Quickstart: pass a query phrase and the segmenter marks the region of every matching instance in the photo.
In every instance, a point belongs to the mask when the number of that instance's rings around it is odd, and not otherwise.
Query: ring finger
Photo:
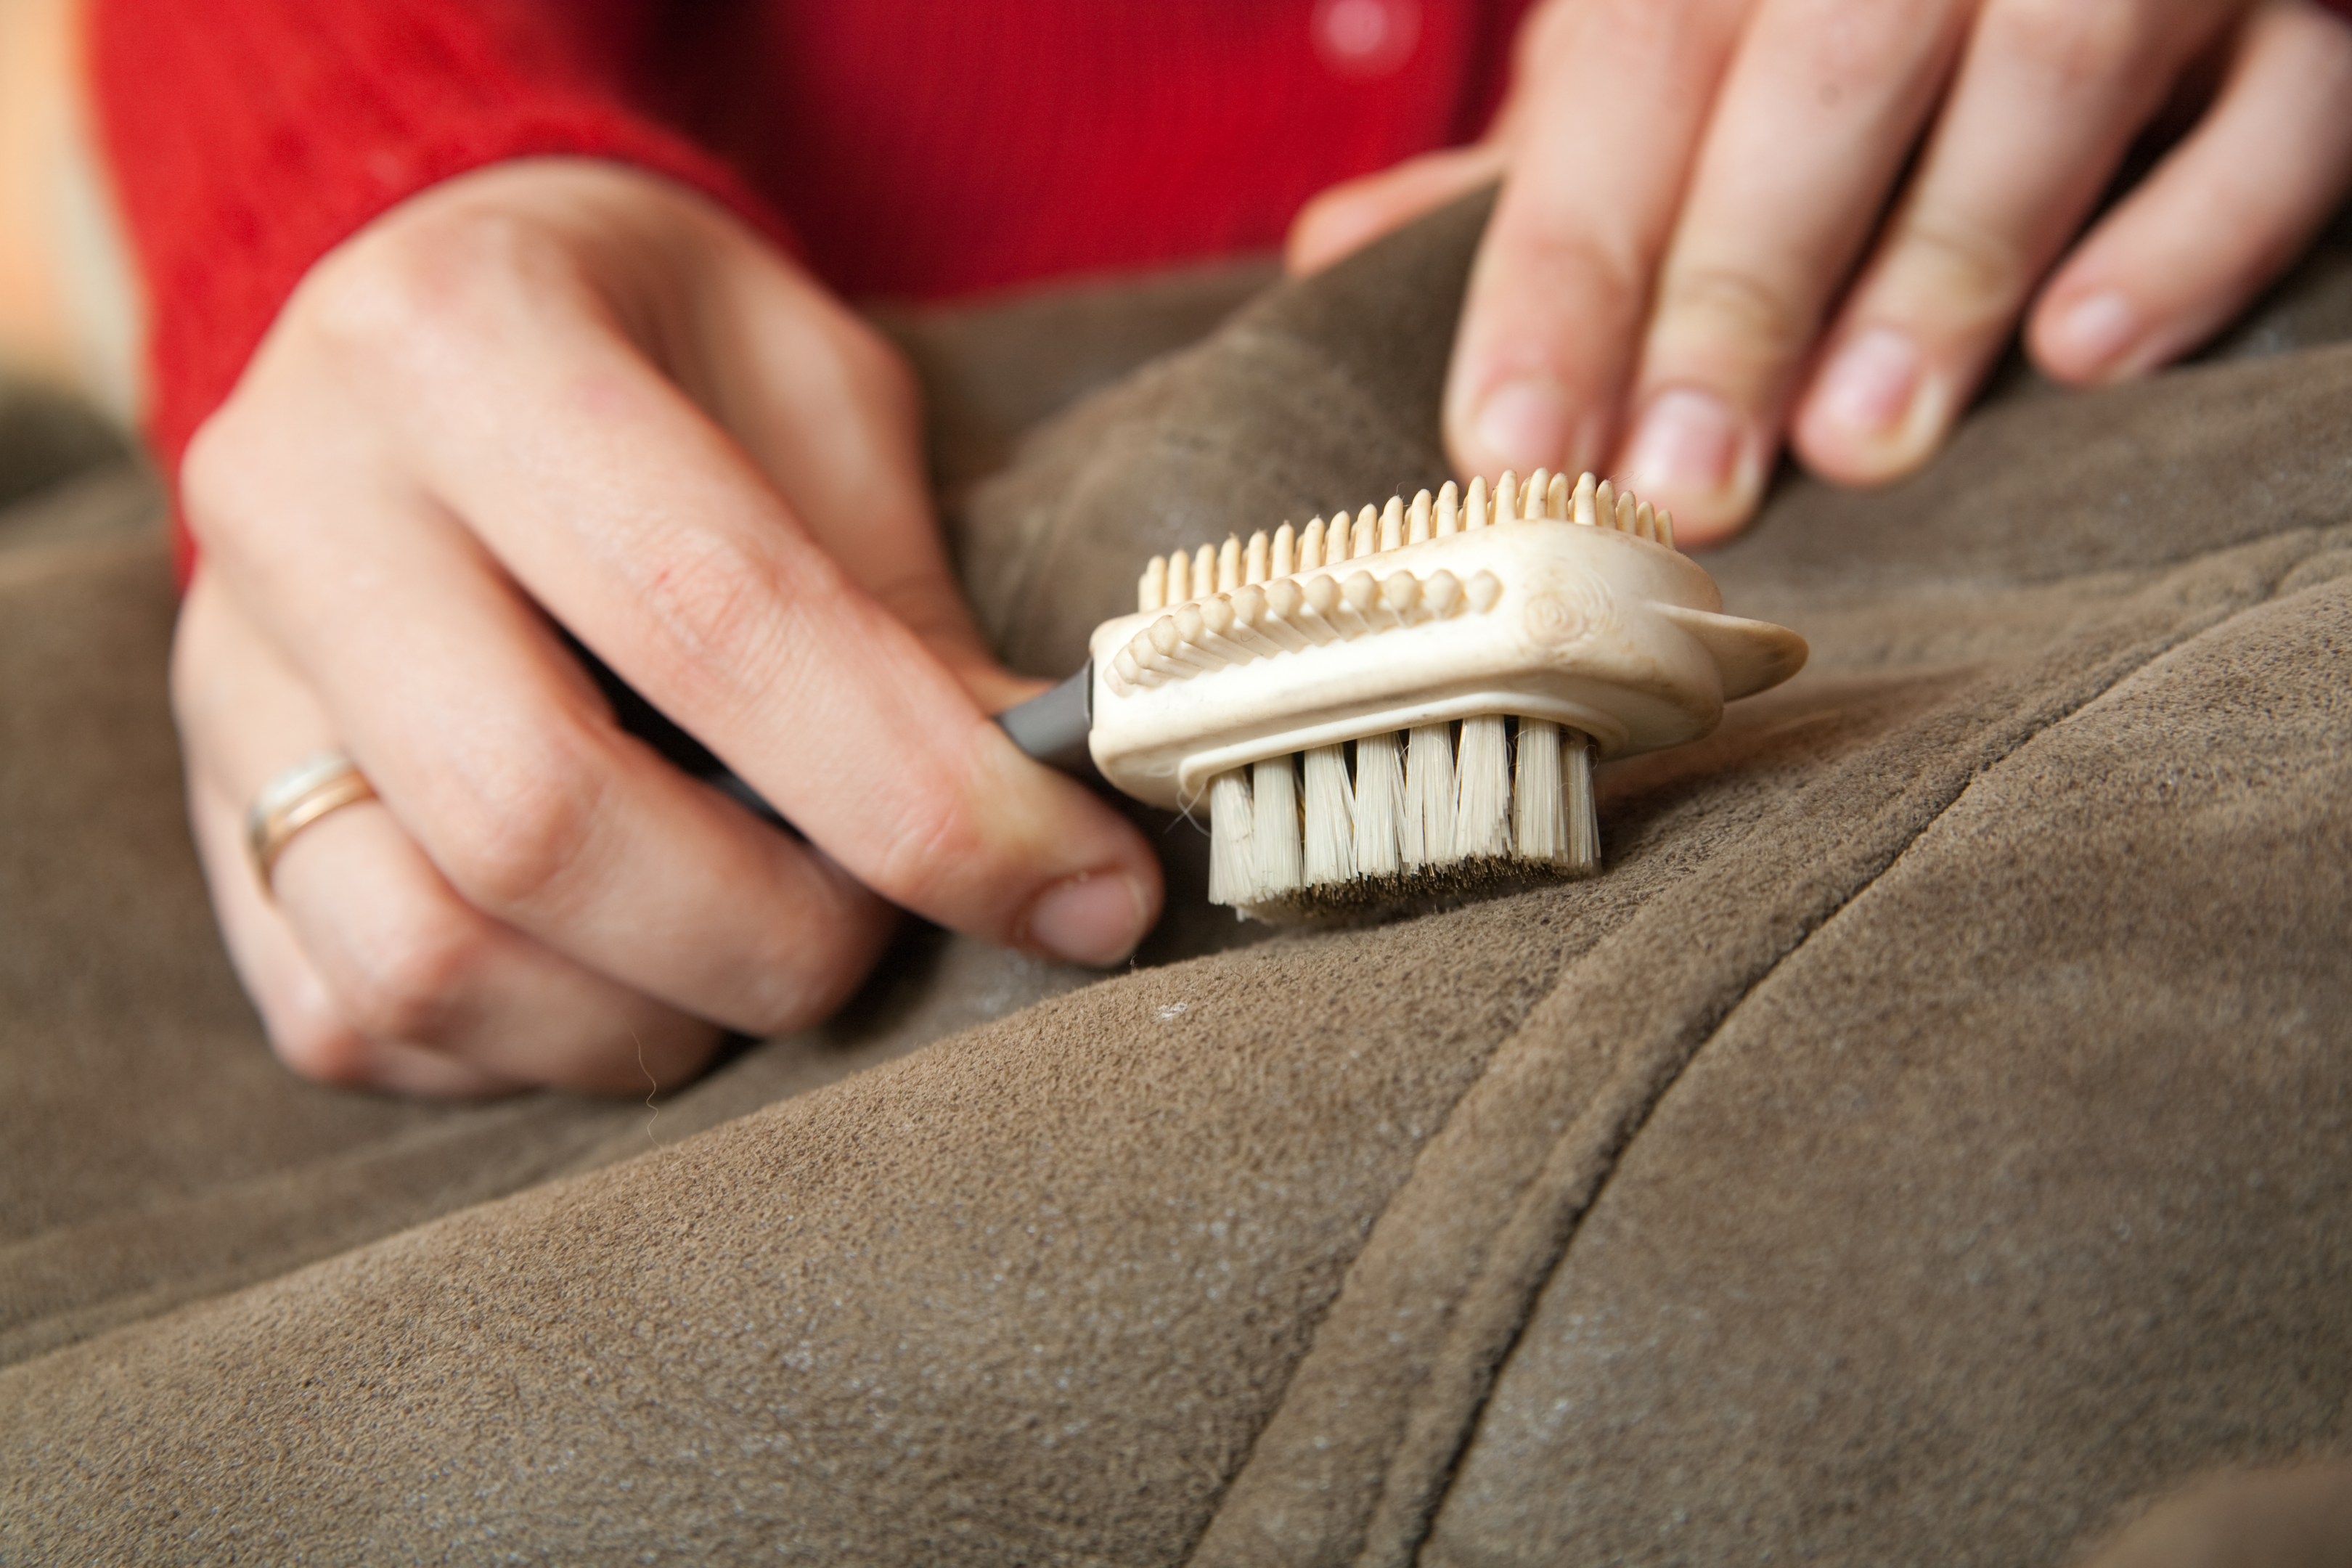
[[[2168,0],[2141,4],[2052,5],[2041,0],[1992,0],[1971,37],[1945,110],[1923,154],[1918,172],[1831,333],[1791,433],[1801,457],[1831,479],[1865,483],[1907,471],[1933,450],[2015,325],[2029,297],[2190,57],[2209,44],[2238,7]]]
[[[264,889],[247,861],[242,807],[278,768],[331,742],[331,721],[310,693],[200,570],[184,607],[174,661],[175,702],[191,759],[191,811],[232,956],[262,1009],[278,1052],[305,1076],[427,1094],[490,1094],[534,1081],[615,1092],[680,1080],[699,1065],[718,1037],[715,1028],[575,964],[463,902],[381,805],[362,801],[320,818],[287,843]]]

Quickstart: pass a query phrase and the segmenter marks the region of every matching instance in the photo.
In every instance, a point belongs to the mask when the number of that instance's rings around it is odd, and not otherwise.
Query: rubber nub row
[[[1402,570],[1379,578],[1360,570],[1341,580],[1329,573],[1244,584],[1227,593],[1186,602],[1138,632],[1110,660],[1108,675],[1113,689],[1122,695],[1136,687],[1152,688],[1261,658],[1473,612],[1484,615],[1499,600],[1503,585],[1492,572],[1481,570],[1465,583],[1443,569],[1424,577]]]
[[[1338,510],[1328,523],[1319,516],[1297,531],[1286,521],[1270,534],[1259,530],[1245,542],[1232,534],[1222,543],[1153,558],[1138,584],[1139,612],[1160,611],[1235,590],[1328,568],[1447,535],[1516,521],[1557,521],[1605,528],[1674,547],[1672,515],[1587,472],[1571,488],[1566,478],[1538,468],[1524,485],[1507,469],[1489,491],[1484,478],[1473,479],[1465,494],[1450,480],[1434,495],[1423,489],[1409,502],[1393,496],[1381,510],[1366,505],[1352,516]]]

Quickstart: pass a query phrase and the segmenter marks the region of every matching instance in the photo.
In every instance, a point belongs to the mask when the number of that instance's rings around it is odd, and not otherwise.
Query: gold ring
[[[345,752],[331,749],[309,757],[271,779],[255,796],[246,815],[247,843],[256,876],[266,894],[270,890],[272,868],[289,843],[304,828],[343,806],[376,798],[375,791]]]

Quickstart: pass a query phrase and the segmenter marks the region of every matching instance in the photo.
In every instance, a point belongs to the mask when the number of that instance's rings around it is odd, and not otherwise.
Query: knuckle
[[[215,759],[222,730],[240,715],[240,688],[225,621],[229,614],[215,588],[211,565],[201,560],[173,630],[168,673],[168,690],[173,719],[190,759],[191,777]]]
[[[2045,86],[2062,93],[2104,84],[2131,71],[2147,42],[2146,6],[2132,0],[2000,0],[1984,15],[1982,39],[1990,49],[2045,79]]]
[[[841,410],[856,410],[864,428],[855,436],[861,446],[879,437],[918,443],[922,422],[922,402],[919,380],[905,356],[877,330],[818,293],[796,290],[803,309],[793,325],[788,350],[797,369],[791,384],[782,389],[786,405],[812,428],[838,427]]]
[[[986,873],[998,863],[962,791],[944,782],[940,786],[921,793],[899,817],[877,872],[877,889],[898,902],[919,908],[938,908],[960,888],[973,882],[976,870],[984,883],[999,880]]]
[[[832,318],[837,334],[835,343],[844,378],[851,386],[877,403],[896,409],[912,410],[920,400],[918,381],[904,355],[871,325],[846,312],[835,312]]]
[[[1637,306],[1646,289],[1645,268],[1632,237],[1612,229],[1600,232],[1586,225],[1581,215],[1547,210],[1530,214],[1525,247],[1537,266],[1537,283],[1556,298],[1593,299],[1630,310]]]
[[[178,491],[184,525],[205,555],[241,552],[252,528],[268,510],[257,489],[259,468],[254,459],[255,445],[247,433],[248,402],[244,396],[236,394],[196,429],[184,451],[178,475]]]
[[[862,889],[844,889],[841,905],[778,933],[760,970],[757,990],[747,1001],[747,1016],[727,1021],[750,1032],[772,1036],[812,1025],[831,1016],[848,1000],[882,955],[895,921],[888,908]]]
[[[303,323],[331,356],[372,362],[388,354],[398,355],[422,333],[430,333],[457,291],[447,261],[428,257],[404,235],[373,237],[353,254],[331,258],[305,279],[297,307]]]
[[[337,979],[336,1000],[349,1026],[369,1038],[431,1046],[448,1033],[474,965],[478,946],[466,922],[427,913],[401,921],[356,956],[356,968]]]
[[[1694,341],[1741,345],[1748,355],[1775,358],[1793,356],[1803,348],[1811,332],[1811,314],[1801,303],[1757,272],[1728,265],[1705,264],[1677,270],[1667,282],[1662,295],[1660,314],[1677,336],[1687,334]]]
[[[1853,5],[1849,0],[1814,0],[1793,31],[1802,40],[1804,63],[1813,89],[1828,101],[1867,101],[1909,74],[1924,35],[1932,33],[1938,6],[1916,2]]]
[[[552,904],[583,858],[600,816],[596,771],[578,763],[573,749],[551,736],[520,749],[432,840],[433,857],[450,883],[470,904],[496,914],[508,915]]]
[[[478,333],[506,309],[539,297],[561,276],[561,247],[536,220],[482,203],[415,212],[334,254],[305,278],[295,307],[304,326],[332,360],[369,370],[422,370],[449,344]]]
[[[1949,211],[1920,211],[1906,215],[1899,224],[1896,238],[1907,290],[1919,299],[1936,301],[1938,312],[1949,318],[1965,321],[2006,312],[2022,298],[2028,282],[2024,258],[2014,244],[1983,225]]]
[[[1654,52],[1688,23],[1689,6],[1650,0],[1550,0],[1522,30],[1519,47],[1522,65],[1550,65],[1584,49],[1596,38],[1612,39],[1622,52],[1639,56]]]
[[[192,502],[210,502],[234,494],[234,481],[238,467],[236,450],[240,439],[236,426],[238,401],[233,396],[197,427],[184,448],[180,473],[182,494]]]
[[[820,1024],[847,1002],[878,958],[878,951],[860,951],[835,942],[841,951],[824,951],[821,962],[813,960],[805,940],[777,954],[761,978],[756,992],[747,1000],[745,1017],[729,1021],[748,1033],[770,1037]]]
[[[1549,0],[1532,12],[1519,30],[1513,53],[1514,75],[1520,81],[1536,79],[1558,59],[1570,53],[1576,20],[1565,0]]]
[[[703,531],[675,539],[664,559],[644,580],[643,605],[661,641],[655,654],[673,688],[729,689],[740,674],[770,669],[793,620],[778,562],[749,539],[726,531]],[[823,593],[824,585],[811,584],[808,591]]]
[[[341,1018],[307,1016],[288,1020],[272,1020],[269,1032],[270,1045],[280,1061],[298,1077],[337,1088],[364,1086],[373,1079],[373,1053],[365,1036]]]

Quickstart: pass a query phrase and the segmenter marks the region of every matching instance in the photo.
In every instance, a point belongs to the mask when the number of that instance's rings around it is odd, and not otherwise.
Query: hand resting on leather
[[[1084,963],[1123,958],[1157,914],[1160,871],[1141,837],[1080,786],[1024,759],[985,715],[1029,692],[991,662],[951,579],[923,482],[917,401],[907,371],[879,339],[731,217],[661,179],[597,163],[522,162],[472,174],[410,199],[312,269],[184,464],[184,511],[202,554],[184,607],[173,670],[196,833],[232,954],[283,1058],[306,1075],[424,1093],[481,1093],[532,1082],[623,1092],[690,1074],[727,1027],[759,1034],[819,1020],[875,962],[895,902],[961,930]],[[788,837],[621,731],[549,623],[551,616],[712,749],[807,836]],[[333,812],[288,842],[267,897],[246,859],[240,814],[267,778],[328,745],[348,749],[382,799]]]
[[[1501,174],[1501,202],[1477,263],[1450,374],[1444,420],[1451,456],[1465,472],[1597,469],[1671,508],[1685,543],[1725,538],[1752,516],[1784,441],[1813,470],[1838,482],[1874,482],[1910,471],[1933,454],[2019,323],[2038,366],[2060,381],[2094,384],[2138,374],[2182,354],[2217,331],[2294,259],[2352,185],[2352,26],[2305,0],[1549,0],[1522,32],[1513,92],[1488,139],[1335,188],[1301,214],[1289,242],[1292,267],[1310,271],[1395,224]],[[2145,179],[2081,233],[2138,136],[2186,126]]]

